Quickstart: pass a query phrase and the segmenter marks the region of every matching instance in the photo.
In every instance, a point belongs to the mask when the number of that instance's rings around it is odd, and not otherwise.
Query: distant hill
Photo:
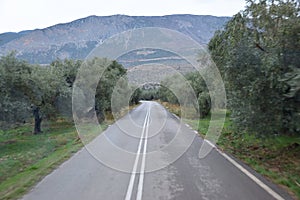
[[[192,65],[191,65],[186,61],[182,58],[172,52],[168,52],[160,49],[138,49],[140,50],[135,50],[128,53],[118,58],[118,62],[122,64],[126,68],[128,69],[127,74],[128,78],[130,82],[136,85],[142,85],[145,83],[158,83],[162,81],[165,77],[173,75],[176,71],[185,74],[191,72],[195,70]]]
[[[179,15],[157,16],[136,16],[114,15],[105,17],[95,16],[91,16],[68,23],[55,25],[47,28],[17,33],[6,33],[0,34],[0,55],[5,55],[13,50],[17,51],[17,56],[22,59],[26,60],[31,63],[47,64],[58,58],[63,59],[67,58],[80,59],[84,59],[95,46],[111,36],[124,31],[136,28],[149,27],[159,27],[166,28],[178,31],[188,35],[201,44],[207,44],[216,30],[221,29],[230,18],[228,17],[201,16],[195,15]]]
[[[24,31],[17,33],[13,32],[9,32],[0,34],[0,46],[1,46],[11,41],[19,38],[26,35],[27,34],[31,32],[32,31]]]

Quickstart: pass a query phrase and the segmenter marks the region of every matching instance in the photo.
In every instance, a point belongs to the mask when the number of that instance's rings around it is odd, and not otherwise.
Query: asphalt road
[[[192,130],[178,120],[175,116],[168,112],[159,104],[155,102],[143,102],[142,104],[109,128],[88,145],[37,184],[28,194],[23,197],[24,200],[117,200],[125,199],[162,200],[167,199],[190,200],[206,200],[210,199],[233,200],[248,200],[291,199],[286,193],[276,186],[272,184],[235,159],[214,149],[203,160],[198,157],[200,146],[204,141]]]

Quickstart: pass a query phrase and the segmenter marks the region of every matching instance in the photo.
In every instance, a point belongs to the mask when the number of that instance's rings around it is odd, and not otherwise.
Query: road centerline
[[[137,170],[139,159],[141,152],[143,141],[145,139],[143,150],[144,155],[143,156],[141,169],[142,171],[143,163],[145,164],[145,157],[144,159],[146,149],[145,147],[145,143],[147,146],[147,136],[144,135],[148,134],[149,119],[150,113],[150,109],[151,105],[150,105],[147,110],[147,112],[144,120],[142,132],[140,139],[138,148],[133,168],[127,190],[125,200],[129,200],[131,199],[134,183],[137,171]],[[142,190],[142,186],[140,186],[141,180],[139,180],[139,190]],[[138,192],[138,195],[140,196],[143,194],[140,192]],[[145,169],[145,165],[144,167]],[[142,172],[141,170],[140,172]]]
[[[143,185],[144,181],[145,165],[147,149],[148,138],[149,126],[150,121],[150,117],[151,111],[150,113],[151,108],[151,104],[150,104],[148,112],[149,113],[148,116],[146,128],[145,133],[145,139],[143,149],[143,153],[141,169],[139,178],[138,189],[137,196],[137,200],[141,200],[142,198]]]

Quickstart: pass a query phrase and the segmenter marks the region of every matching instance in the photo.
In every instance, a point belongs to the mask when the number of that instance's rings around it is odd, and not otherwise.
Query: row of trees
[[[300,133],[300,69],[299,65],[300,59],[299,51],[300,47],[300,9],[298,0],[247,0],[247,8],[233,17],[222,30],[217,32],[208,45],[212,58],[220,70],[227,92],[228,104],[232,118],[238,128],[243,131],[257,133],[261,135],[268,133]],[[203,79],[198,73],[189,73],[182,77],[176,75],[168,78],[161,82],[161,87],[148,90],[135,88],[129,85],[126,76],[126,70],[115,61],[111,62],[105,59],[95,58],[86,62],[70,60],[56,60],[48,66],[31,65],[16,58],[13,53],[0,59],[0,87],[1,91],[0,106],[0,122],[13,123],[26,121],[31,118],[33,112],[35,123],[34,133],[40,133],[42,119],[46,118],[50,119],[62,114],[71,116],[72,102],[71,96],[74,82],[80,66],[84,65],[94,71],[83,71],[85,84],[95,84],[92,80],[99,69],[102,74],[96,92],[95,109],[100,120],[104,120],[104,113],[112,111],[111,104],[113,103],[117,111],[129,103],[123,99],[129,99],[131,104],[136,103],[141,99],[151,100],[158,99],[176,104],[191,99],[198,100],[189,102],[204,117],[210,114],[211,102],[209,92]],[[83,99],[91,99],[87,91],[82,90]],[[188,90],[189,86],[193,89],[193,94]],[[117,91],[113,99],[113,91]]]
[[[192,105],[193,109],[194,109],[199,113],[201,118],[203,118],[209,115],[211,108],[211,101],[208,89],[205,82],[199,72],[193,72],[187,74],[182,77],[180,75],[176,75],[168,77],[161,82],[161,86],[158,91],[158,98],[164,101],[174,104],[179,104],[181,100],[181,102],[185,102],[185,99],[188,99]],[[190,86],[191,90],[188,90]],[[194,97],[195,101],[193,99]]]
[[[232,114],[232,118],[239,129],[248,132],[258,133],[259,135],[285,133],[300,133],[300,74],[300,9],[298,0],[247,0],[247,7],[244,11],[235,15],[227,24],[223,30],[217,32],[210,42],[209,47],[212,57],[220,70],[226,85],[229,107]]]
[[[0,120],[1,126],[19,123],[24,123],[30,121],[34,116],[34,133],[37,134],[41,132],[41,123],[43,119],[54,119],[59,116],[63,116],[72,117],[72,89],[78,70],[83,64],[87,65],[92,64],[101,68],[105,69],[100,81],[101,83],[97,88],[96,92],[95,109],[100,120],[104,120],[104,113],[111,110],[111,95],[112,91],[120,77],[124,76],[126,70],[119,64],[115,61],[111,62],[104,59],[95,58],[85,63],[79,60],[57,60],[53,62],[48,66],[32,65],[16,58],[14,53],[5,56],[0,59],[0,87],[1,91],[0,106]]]

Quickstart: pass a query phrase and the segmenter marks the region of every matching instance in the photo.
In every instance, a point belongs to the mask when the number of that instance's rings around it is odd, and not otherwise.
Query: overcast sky
[[[74,20],[92,15],[104,16],[116,14],[123,14],[135,16],[157,16],[173,14],[191,14],[204,15],[227,16],[231,16],[244,9],[245,4],[245,0],[86,0],[82,1],[78,0],[0,0],[0,17],[1,21],[0,26],[0,33],[7,32],[16,32],[24,30],[30,30],[38,28],[43,28],[60,23],[70,22]]]

